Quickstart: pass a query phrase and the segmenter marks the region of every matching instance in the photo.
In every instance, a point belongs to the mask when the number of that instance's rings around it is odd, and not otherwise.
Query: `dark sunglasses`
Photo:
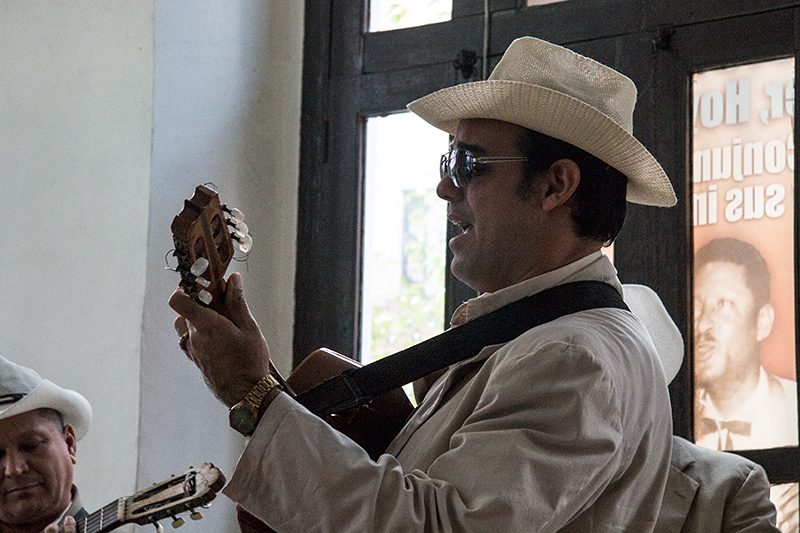
[[[448,153],[441,155],[440,170],[440,178],[449,177],[456,187],[463,188],[473,179],[476,171],[476,165],[507,162],[523,161],[527,161],[527,157],[517,156],[502,156],[476,157],[470,150],[459,148],[457,149],[451,149]]]

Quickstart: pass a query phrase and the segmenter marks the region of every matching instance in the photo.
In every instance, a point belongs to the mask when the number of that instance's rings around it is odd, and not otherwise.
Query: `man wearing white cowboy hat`
[[[169,302],[180,315],[174,324],[184,350],[204,374],[214,393],[230,407],[247,398],[257,427],[242,431],[250,437],[225,494],[278,532],[337,531],[517,532],[522,531],[653,531],[669,467],[671,419],[666,381],[654,348],[641,322],[625,309],[607,306],[579,311],[539,325],[508,342],[492,344],[449,368],[430,386],[407,425],[377,460],[303,408],[269,378],[269,350],[243,299],[240,275],[231,274],[222,315],[199,305],[178,289]],[[593,281],[618,297],[623,288],[601,246],[615,238],[625,218],[626,201],[668,207],[676,202],[671,185],[658,163],[630,133],[636,90],[629,78],[590,59],[536,38],[522,38],[513,42],[488,80],[444,89],[409,104],[410,111],[454,135],[450,151],[442,157],[437,194],[448,203],[448,219],[463,231],[450,241],[453,273],[482,294],[458,308],[451,323],[456,327],[532,295],[569,282]]]
[[[697,445],[674,435],[668,479],[655,530],[656,533],[729,533],[740,532],[779,533],[776,523],[776,508],[770,500],[770,483],[764,470],[760,465],[738,455],[712,450]],[[683,338],[656,293],[647,286],[627,284],[623,286],[625,300],[632,312],[643,321],[660,357],[668,382],[672,381],[680,369],[684,354]]]
[[[34,371],[0,357],[0,533],[38,533],[46,529],[48,533],[63,526],[65,517],[81,518],[88,515],[81,505],[76,488],[73,484],[73,467],[75,463],[77,442],[88,432],[92,414],[91,407],[84,397],[75,391],[64,389],[48,380],[42,378]],[[74,531],[74,522],[69,520],[69,531]]]

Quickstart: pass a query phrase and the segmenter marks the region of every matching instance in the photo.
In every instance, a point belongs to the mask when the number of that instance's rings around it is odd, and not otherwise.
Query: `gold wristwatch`
[[[262,378],[250,391],[244,399],[232,406],[229,412],[229,422],[231,427],[245,436],[250,436],[254,432],[258,422],[258,415],[262,402],[272,389],[280,386],[279,382],[271,375],[268,374]]]

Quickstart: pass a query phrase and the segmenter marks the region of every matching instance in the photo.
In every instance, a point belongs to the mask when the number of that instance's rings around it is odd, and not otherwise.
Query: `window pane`
[[[440,157],[447,149],[449,138],[447,133],[437,130],[410,113],[367,119],[364,252],[363,267],[362,330],[362,362],[368,363],[417,343],[443,331],[444,319],[444,298],[446,202],[436,197],[435,188],[439,180],[438,171]]]
[[[369,31],[374,32],[405,28],[447,21],[451,20],[452,6],[452,0],[370,0],[370,12]]]
[[[695,74],[693,81],[693,114],[692,201],[694,236],[694,310],[695,436],[697,443],[710,448],[736,450],[794,446],[798,445],[794,294],[794,157],[793,134],[794,104],[794,62],[792,58]]]

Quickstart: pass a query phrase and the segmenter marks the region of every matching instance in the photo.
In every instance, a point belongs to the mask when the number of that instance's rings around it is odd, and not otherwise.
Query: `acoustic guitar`
[[[185,200],[183,210],[172,220],[172,231],[178,265],[176,269],[181,275],[180,285],[186,293],[202,304],[219,311],[224,303],[225,283],[224,275],[237,248],[247,254],[253,244],[243,220],[244,216],[238,209],[232,209],[221,203],[217,192],[204,185],[199,185],[191,199]],[[380,455],[403,426],[414,409],[402,388],[398,388],[375,398],[369,404],[356,406],[340,411],[315,413],[333,427],[361,445],[373,459]],[[285,380],[273,366],[271,371],[287,393],[295,397],[312,389],[347,370],[361,366],[357,361],[323,347],[307,356]],[[239,525],[243,533],[265,533],[273,531],[257,518],[238,506]]]
[[[173,527],[179,527],[185,520],[177,515],[189,510],[191,519],[198,520],[203,516],[197,509],[206,508],[225,484],[225,478],[221,471],[210,463],[205,463],[197,468],[192,467],[184,473],[170,478],[127,497],[120,498],[84,518],[77,520],[77,531],[81,533],[105,533],[130,523],[141,525],[153,524],[159,533],[163,533],[163,527],[157,521],[171,517]]]

